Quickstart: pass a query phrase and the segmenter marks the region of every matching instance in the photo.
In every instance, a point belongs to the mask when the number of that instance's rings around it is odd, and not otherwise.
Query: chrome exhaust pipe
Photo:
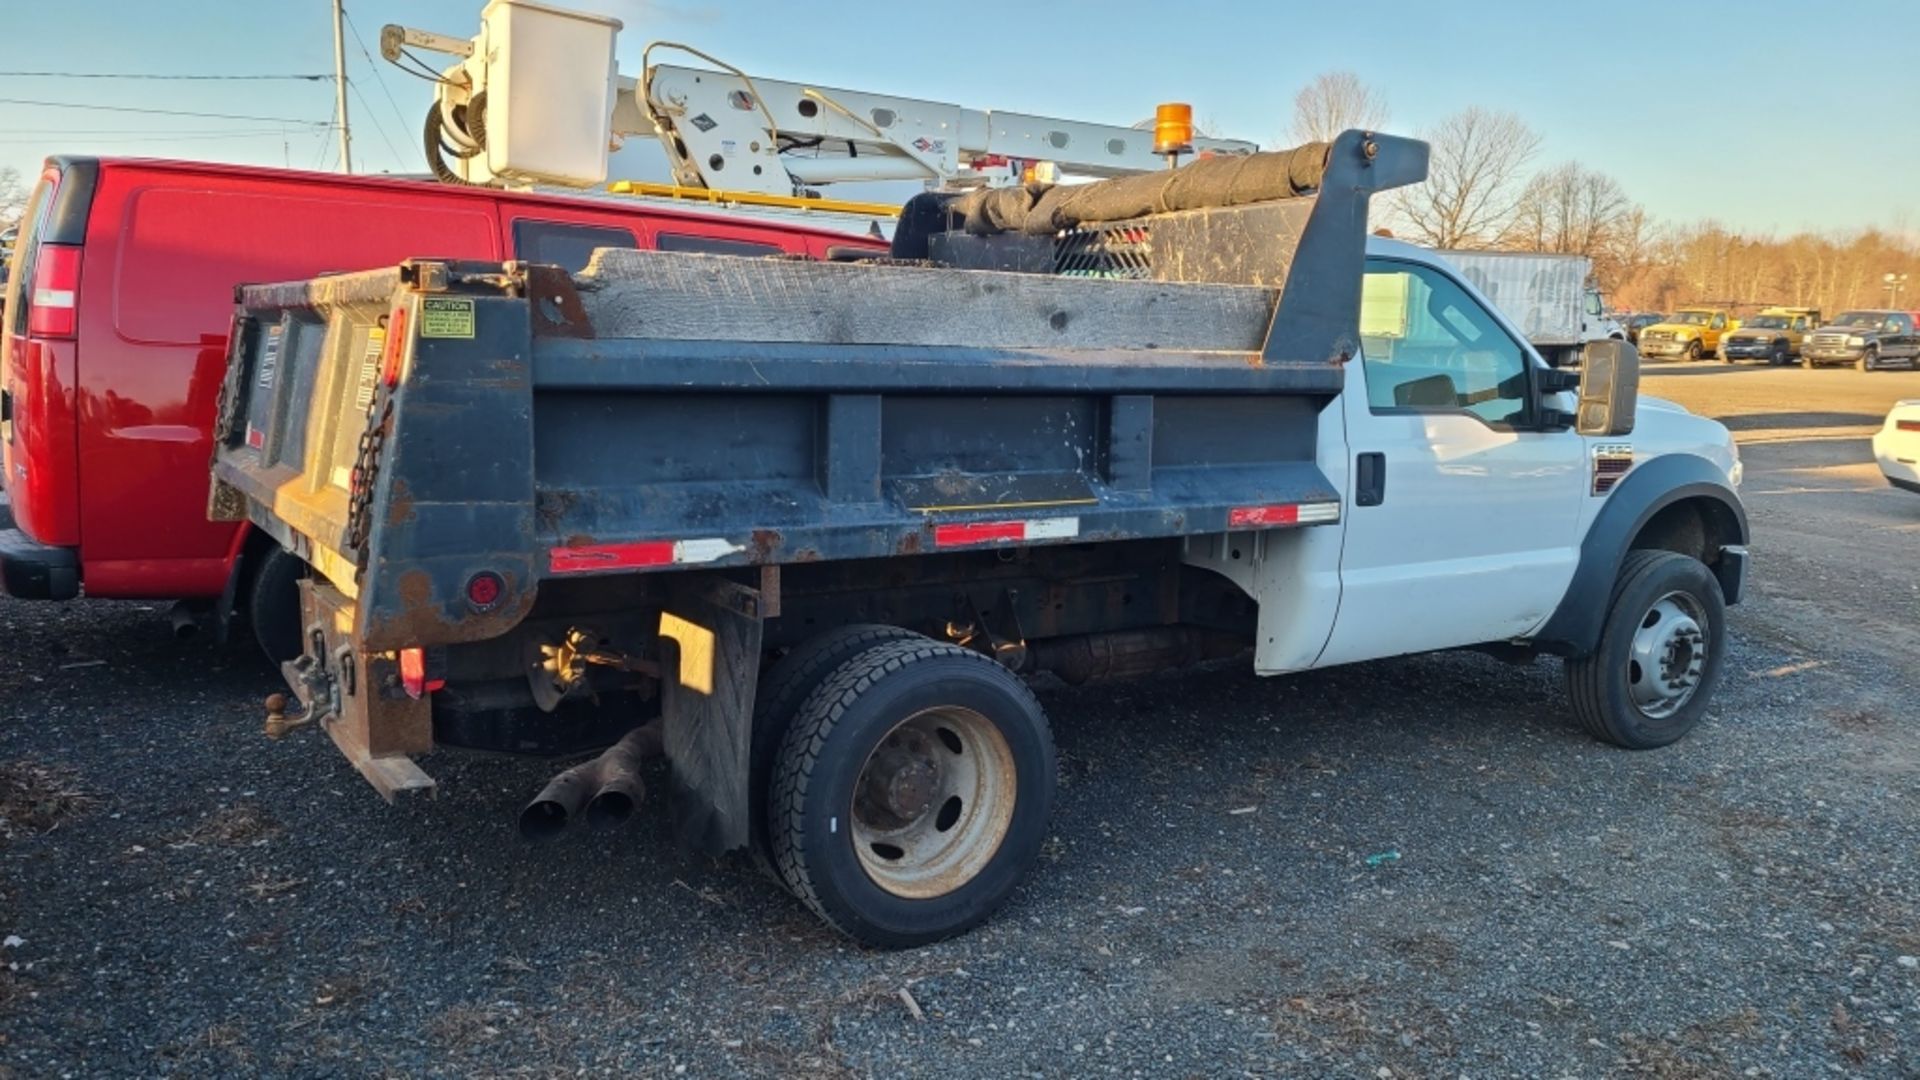
[[[547,840],[556,836],[584,814],[592,827],[601,828],[619,824],[631,817],[645,791],[639,773],[642,760],[663,753],[661,727],[657,721],[633,730],[598,757],[572,767],[556,776],[525,808],[519,818],[520,832],[529,840]]]

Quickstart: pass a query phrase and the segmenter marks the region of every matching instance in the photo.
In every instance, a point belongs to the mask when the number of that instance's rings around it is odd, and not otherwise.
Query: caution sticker
[[[422,299],[420,334],[422,338],[469,339],[475,338],[475,317],[474,300],[466,298],[430,297]]]

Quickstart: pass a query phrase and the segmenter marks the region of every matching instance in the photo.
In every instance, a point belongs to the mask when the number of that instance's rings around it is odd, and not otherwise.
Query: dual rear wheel
[[[867,944],[898,949],[958,935],[985,920],[1004,902],[1039,855],[1054,799],[1056,760],[1049,724],[1037,700],[1019,678],[988,656],[891,627],[844,627],[799,647],[770,671],[761,691],[763,709],[756,709],[752,773],[765,802],[757,809],[756,858],[828,924]]]

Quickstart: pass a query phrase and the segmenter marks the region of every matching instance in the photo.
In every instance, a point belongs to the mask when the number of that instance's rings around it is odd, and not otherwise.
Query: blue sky
[[[1455,109],[1474,104],[1514,110],[1545,137],[1540,165],[1575,159],[1612,175],[1657,216],[1675,221],[1711,217],[1747,230],[1780,233],[1879,226],[1920,233],[1920,0],[1840,0],[1821,5],[1775,2],[1548,4],[1503,0],[1468,2],[1083,2],[914,5],[858,0],[803,5],[762,0],[561,0],[625,19],[619,55],[630,72],[645,41],[662,37],[692,43],[757,74],[991,107],[1128,124],[1164,100],[1188,100],[1224,134],[1272,145],[1285,139],[1294,91],[1320,70],[1350,68],[1390,100],[1390,130],[1411,132]],[[333,107],[330,83],[82,80],[0,77],[0,98],[245,114],[307,122],[237,121],[31,106],[0,99],[0,163],[31,173],[46,152],[67,151],[207,158],[308,167],[333,163],[324,127]],[[323,73],[332,70],[328,0],[63,0],[17,7],[0,37],[0,70],[214,73]],[[418,132],[429,89],[349,43],[356,163],[363,171],[420,171]],[[348,10],[368,50],[376,50],[379,26],[392,21],[464,36],[476,30],[481,0],[350,0]]]

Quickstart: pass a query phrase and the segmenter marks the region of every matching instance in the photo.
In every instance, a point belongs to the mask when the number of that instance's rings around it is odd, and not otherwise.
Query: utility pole
[[[1888,272],[1883,277],[1883,283],[1887,292],[1887,308],[1892,309],[1898,307],[1898,297],[1900,292],[1904,290],[1908,277],[1905,273]]]
[[[350,175],[353,171],[351,156],[351,141],[348,112],[343,20],[344,16],[343,0],[332,0],[337,117],[339,134],[342,170]]]

